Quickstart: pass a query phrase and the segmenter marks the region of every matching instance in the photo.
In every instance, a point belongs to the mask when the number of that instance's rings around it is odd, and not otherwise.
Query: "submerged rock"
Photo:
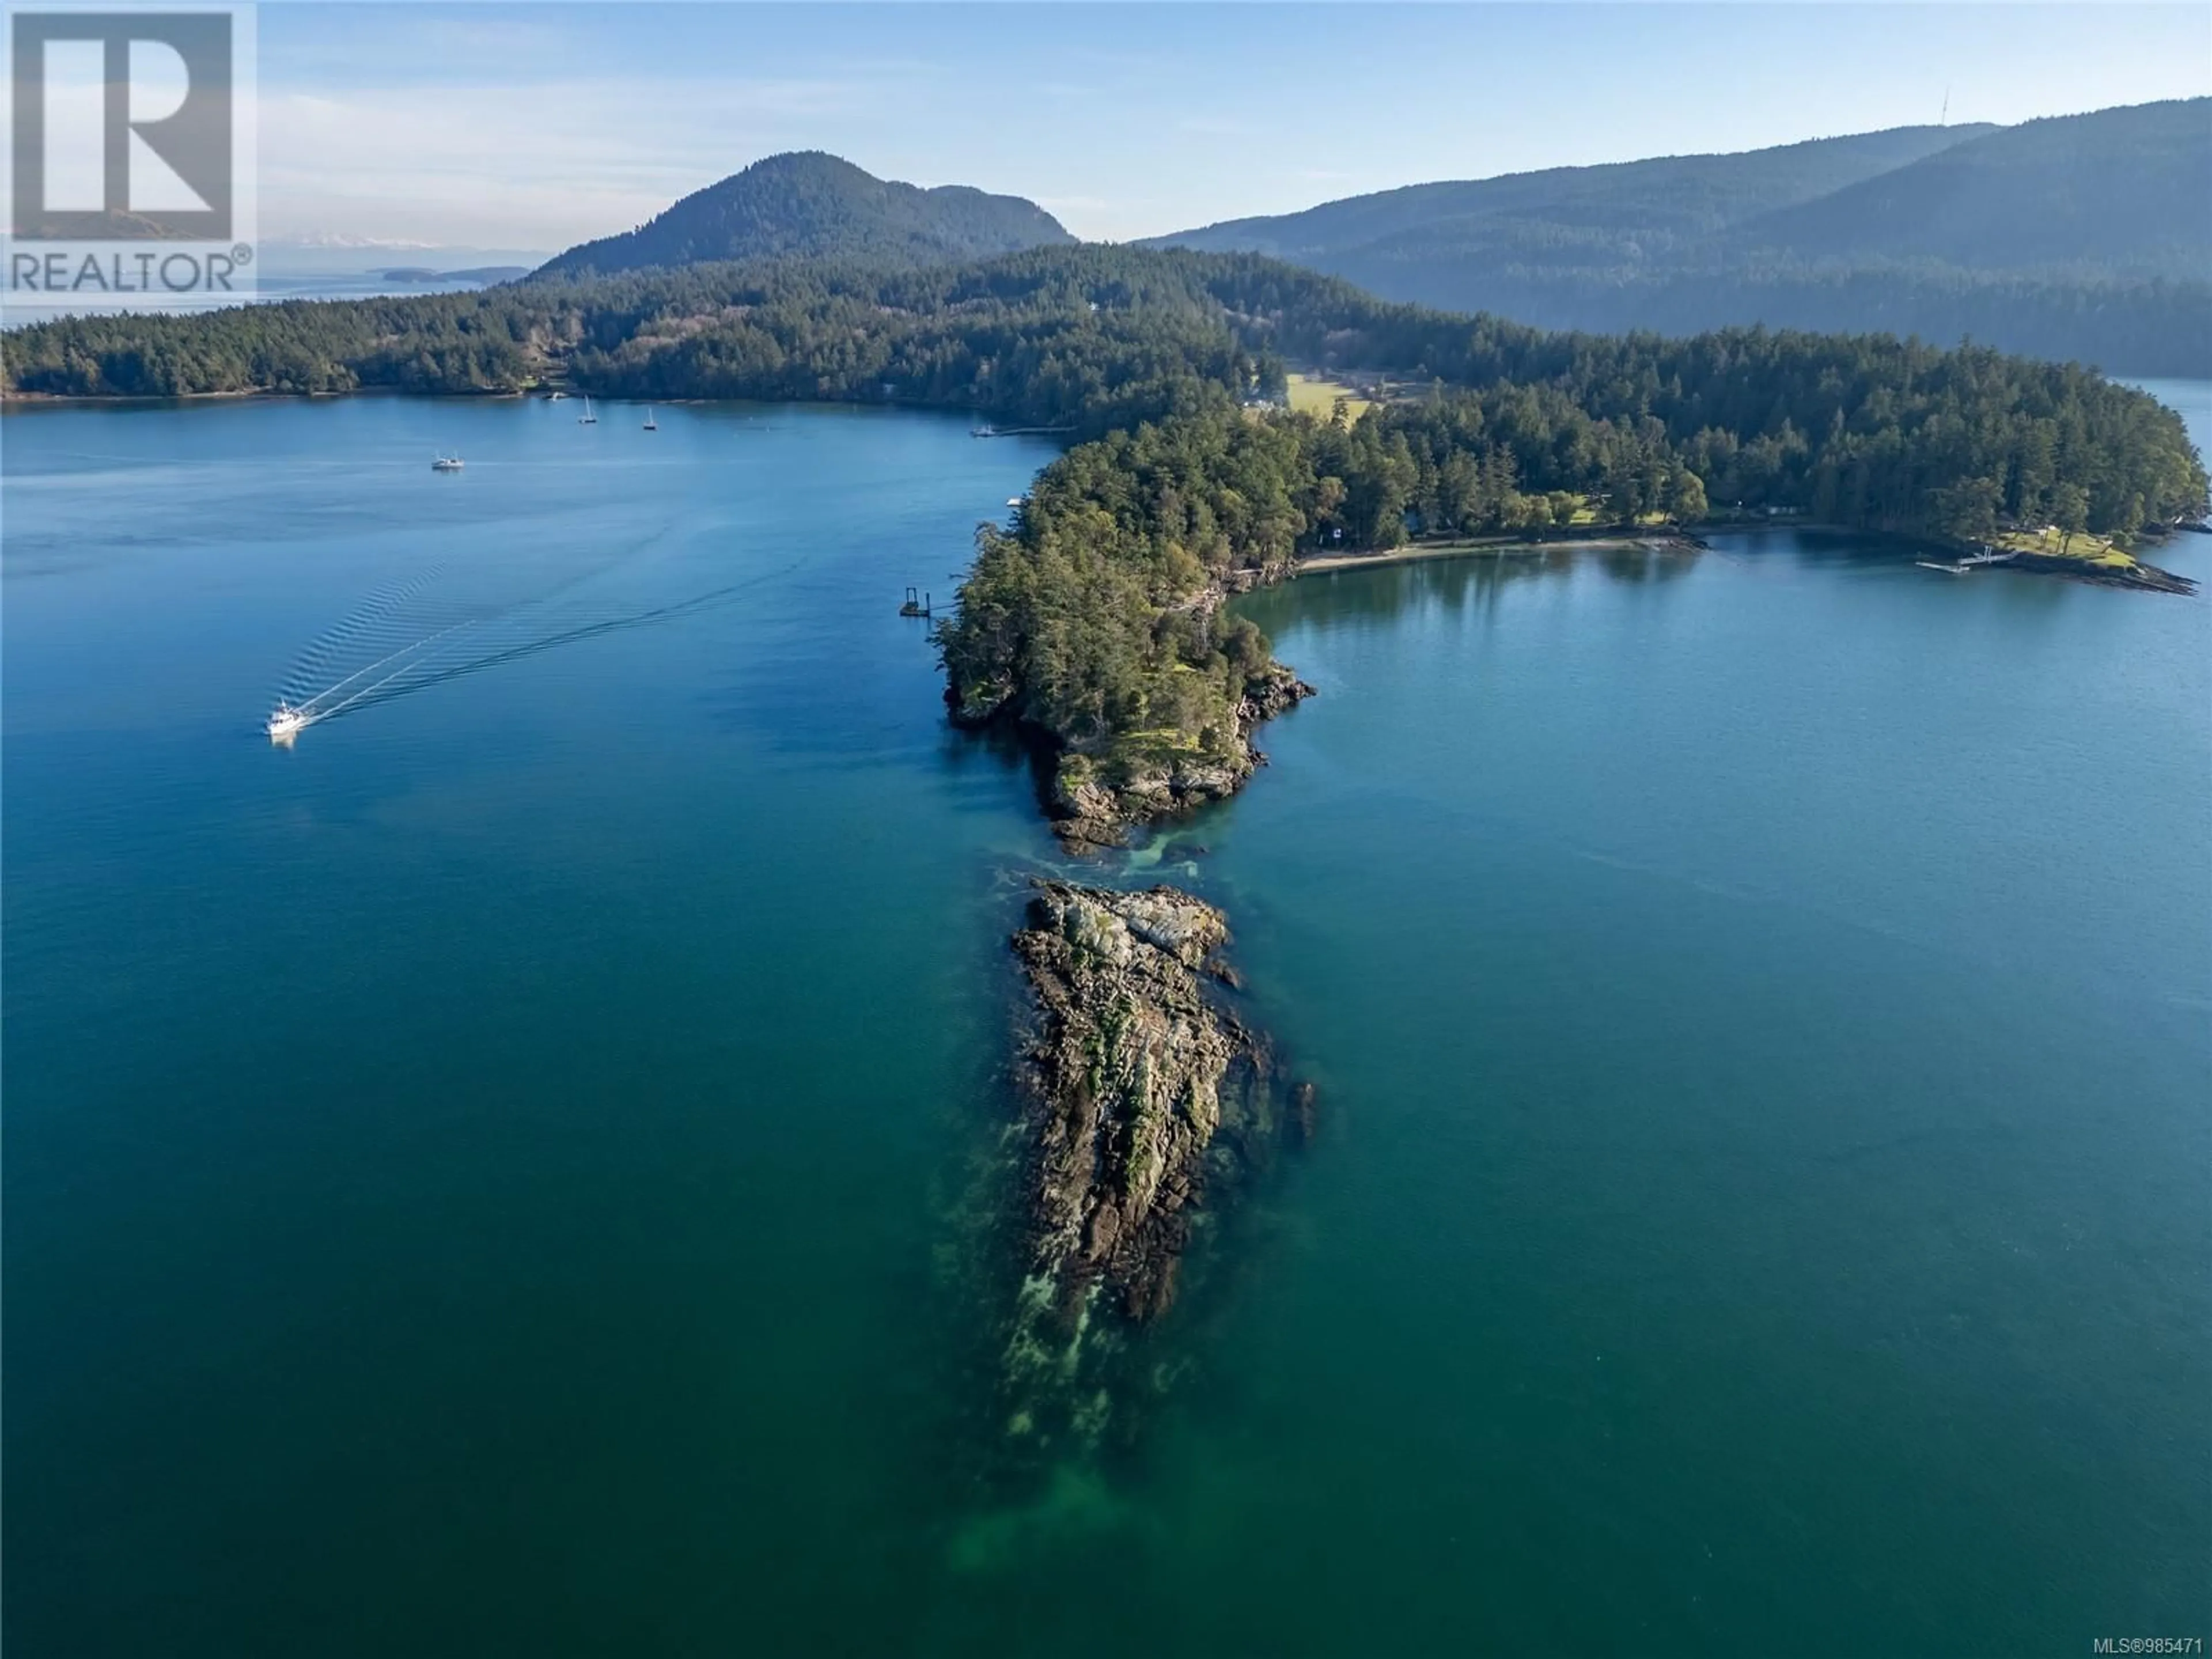
[[[1206,1000],[1200,973],[1228,935],[1221,912],[1170,887],[1128,894],[1041,881],[1026,927],[1013,940],[1042,1019],[1024,1069],[1036,1133],[1030,1212],[1032,1273],[1055,1281],[1062,1306],[1101,1290],[1134,1317],[1156,1316],[1172,1300],[1174,1265],[1188,1236],[1185,1209],[1198,1197],[1203,1158],[1220,1123],[1223,1083],[1233,1062],[1252,1060],[1254,1043],[1238,1021]]]
[[[1040,878],[1013,945],[1034,1001],[1035,1017],[1017,1067],[1022,1100],[1025,1212],[1023,1285],[1006,1347],[1009,1430],[1017,1435],[1096,1437],[1109,1408],[1094,1350],[1113,1348],[1120,1329],[1158,1318],[1175,1302],[1182,1263],[1210,1184],[1243,1162],[1253,1138],[1280,1132],[1268,1085],[1272,1066],[1267,1045],[1210,993],[1228,933],[1221,911],[1170,886],[1127,893]]]

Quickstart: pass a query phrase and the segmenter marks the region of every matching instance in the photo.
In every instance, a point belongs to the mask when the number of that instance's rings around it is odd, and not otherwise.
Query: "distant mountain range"
[[[1478,254],[1577,264],[1642,264],[1674,255],[1763,214],[1805,204],[1996,130],[1985,126],[1905,128],[1731,155],[1670,157],[1611,165],[1557,168],[1473,181],[1424,184],[1336,201],[1295,214],[1242,219],[1150,240],[1150,245],[1260,252],[1302,264],[1357,254],[1376,264],[1403,264]]]
[[[604,274],[647,267],[792,254],[918,262],[960,260],[1076,240],[1050,214],[1030,201],[953,185],[928,189],[878,179],[854,164],[820,151],[776,155],[680,200],[639,229],[569,248],[541,268],[541,276]]]
[[[2130,106],[2023,124],[1899,128],[1730,155],[1684,156],[1420,185],[1152,239],[1146,246],[1262,253],[1348,279],[1380,296],[1563,329],[1683,334],[1751,322],[1824,331],[1893,331],[1949,345],[1966,337],[2035,356],[2084,361],[2118,374],[2212,375],[2212,98]],[[540,269],[553,276],[785,255],[916,264],[966,260],[1076,240],[1034,202],[954,185],[927,189],[879,179],[839,157],[808,151],[772,156],[677,203],[638,230],[572,247]]]
[[[2119,108],[2001,129],[1739,227],[1732,240],[1747,252],[1777,252],[1800,259],[1931,261],[1958,268],[2033,275],[2203,281],[2212,277],[2212,98]]]
[[[1734,323],[1917,333],[1947,343],[1965,335],[2037,356],[2081,358],[2123,373],[2212,374],[2212,98],[2124,107],[2010,126],[1911,127],[1727,155],[1688,156],[1419,185],[1334,202],[1297,214],[1238,220],[1152,240],[1149,245],[1262,252],[1346,277],[1383,296],[1462,310],[1484,309],[1544,326],[1686,332]]]

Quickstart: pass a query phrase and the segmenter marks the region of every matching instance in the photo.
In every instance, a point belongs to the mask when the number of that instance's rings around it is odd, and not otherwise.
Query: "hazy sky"
[[[634,226],[675,198],[776,150],[825,148],[882,175],[925,184],[960,182],[1036,198],[1085,237],[1132,238],[1413,182],[1676,153],[1734,149],[1937,119],[1948,88],[1952,121],[2004,121],[2212,92],[2212,6],[2187,5],[1380,4],[331,4],[272,0],[259,6],[261,232],[267,238],[328,234],[545,251]]]

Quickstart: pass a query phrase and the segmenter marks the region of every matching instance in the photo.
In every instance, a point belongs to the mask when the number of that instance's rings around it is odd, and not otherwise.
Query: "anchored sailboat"
[[[649,404],[642,428],[647,431],[654,431],[658,429],[657,421],[653,409]]]
[[[587,393],[584,400],[585,407],[584,413],[577,417],[579,424],[597,424],[598,418],[592,409],[591,399]]]

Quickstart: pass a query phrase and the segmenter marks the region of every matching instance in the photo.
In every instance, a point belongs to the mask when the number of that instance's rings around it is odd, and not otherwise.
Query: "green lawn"
[[[2005,532],[1997,536],[1996,544],[2002,548],[2053,556],[2074,557],[2109,568],[2131,568],[2138,562],[2110,539],[2086,532],[2075,532],[2069,540],[2061,532],[2049,529]]]
[[[1291,372],[1286,377],[1289,405],[1293,411],[1309,413],[1322,420],[1329,419],[1336,399],[1340,397],[1347,401],[1347,418],[1354,421],[1375,404],[1357,394],[1352,388],[1316,376]]]

